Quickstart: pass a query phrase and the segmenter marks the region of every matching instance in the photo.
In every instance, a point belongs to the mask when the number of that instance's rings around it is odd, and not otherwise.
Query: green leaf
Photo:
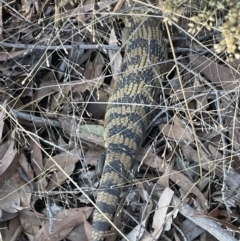
[[[80,131],[84,133],[90,134],[94,134],[99,136],[103,136],[104,130],[103,126],[97,125],[81,125],[80,127]]]

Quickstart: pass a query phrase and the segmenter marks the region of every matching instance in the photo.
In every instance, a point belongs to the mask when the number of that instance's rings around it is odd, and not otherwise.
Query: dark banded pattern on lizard
[[[106,156],[104,168],[98,193],[96,204],[103,213],[111,220],[116,209],[121,190],[118,186],[128,182],[129,174],[147,127],[148,117],[151,111],[151,107],[154,103],[154,97],[155,93],[159,87],[159,78],[156,76],[161,74],[162,64],[167,58],[167,54],[163,36],[159,23],[159,18],[157,22],[154,17],[147,17],[137,11],[132,11],[125,19],[125,24],[129,29],[129,38],[125,46],[125,56],[122,69],[123,73],[116,85],[115,91],[109,100],[109,104],[105,118],[106,123],[104,136],[106,151]],[[103,241],[107,236],[110,225],[103,215],[95,210],[93,215],[92,236],[92,241]]]

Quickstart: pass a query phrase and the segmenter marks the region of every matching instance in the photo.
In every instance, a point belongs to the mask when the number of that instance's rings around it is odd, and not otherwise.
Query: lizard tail
[[[107,149],[105,164],[98,193],[96,205],[104,214],[103,216],[98,210],[94,211],[92,231],[92,241],[103,241],[107,237],[110,224],[104,217],[105,214],[111,221],[116,209],[121,191],[121,186],[127,182],[132,164],[135,159],[138,148],[141,142],[142,132],[145,128],[145,119],[139,114],[143,111],[138,111],[138,113],[126,113],[126,106],[119,106],[120,109],[114,107],[114,114],[117,109],[121,110],[118,114],[117,121],[115,118],[108,122],[108,127],[105,134],[110,140]],[[127,117],[134,116],[139,119],[138,123],[129,123],[129,121],[121,122],[121,118],[123,120]],[[108,114],[112,115],[113,113],[112,105],[108,110]],[[111,123],[116,121],[119,123]],[[125,109],[125,115],[124,113],[123,109]]]
[[[154,97],[159,86],[159,80],[156,75],[161,72],[161,62],[166,59],[166,49],[163,37],[159,25],[154,18],[148,17],[141,17],[141,13],[134,11],[135,17],[129,16],[125,18],[126,24],[130,29],[130,35],[125,47],[126,54],[123,65],[123,73],[120,79],[117,81],[114,93],[109,100],[109,106],[106,113],[105,118],[106,123],[104,136],[106,151],[107,149],[104,168],[100,186],[98,193],[96,205],[104,214],[103,216],[98,210],[94,210],[92,229],[92,241],[103,241],[107,236],[110,225],[104,217],[105,214],[111,221],[116,209],[121,191],[120,186],[128,182],[130,171],[143,138],[147,126],[148,116],[154,108]],[[136,14],[139,14],[137,18]]]

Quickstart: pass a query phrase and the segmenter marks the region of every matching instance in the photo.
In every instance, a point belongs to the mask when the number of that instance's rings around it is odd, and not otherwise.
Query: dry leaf
[[[8,181],[1,187],[0,198],[0,206],[3,211],[10,213],[15,213],[21,210],[20,203],[20,198],[19,194],[20,194],[16,187],[9,181]]]
[[[19,212],[20,216],[21,224],[25,234],[30,237],[31,241],[34,235],[35,236],[38,232],[43,223],[47,221],[48,220],[44,215],[31,210],[23,210]]]
[[[194,137],[190,132],[187,127],[184,126],[179,118],[178,118],[176,114],[173,119],[173,125],[171,124],[160,124],[159,127],[160,129],[163,133],[165,135],[172,139],[180,141],[181,140],[186,140],[190,142],[192,142],[194,141]]]
[[[31,152],[31,164],[34,170],[34,171],[37,176],[41,174],[43,170],[43,161],[41,147],[39,140],[34,137],[33,136],[30,140]]]
[[[27,158],[26,157],[22,152],[19,159],[19,164],[22,168],[24,171],[24,172],[27,176],[29,180],[32,180],[34,178],[34,174],[32,169],[30,165],[27,161]]]
[[[25,185],[26,183],[19,175],[17,172],[11,177],[10,181],[11,180],[16,189],[17,191],[18,189],[20,200],[20,206],[26,208],[30,207],[31,203],[32,192],[31,194],[32,189],[31,189],[30,185]]]
[[[199,71],[215,84],[222,87],[223,89],[227,91],[232,90],[239,87],[239,84],[240,74],[228,67],[217,63],[207,58],[200,55],[190,55],[189,57],[192,65]]]
[[[87,237],[86,232],[90,233],[91,236],[91,229],[92,231],[91,225],[88,224],[88,222],[84,222],[84,225],[79,225],[75,226],[71,232],[66,236],[66,239],[71,241],[75,241],[79,239],[79,237],[81,237],[81,241],[88,241],[92,239],[88,238]],[[87,229],[85,226],[86,223]],[[89,231],[86,231],[87,230]]]
[[[36,235],[33,240],[34,241],[43,241],[48,240],[55,241],[59,241],[65,238],[73,229],[76,225],[83,224],[87,218],[88,218],[91,213],[93,209],[92,207],[87,207],[83,208],[77,208],[64,210],[56,214],[54,217],[53,233],[49,235],[49,222],[43,225],[43,226]]]
[[[158,202],[158,204],[154,214],[152,227],[154,230],[151,234],[151,236],[150,236],[146,234],[141,240],[142,241],[152,241],[152,237],[153,237],[157,239],[159,238],[162,232],[164,223],[165,223],[167,211],[172,199],[174,193],[171,189],[167,187],[163,192]]]
[[[122,57],[119,51],[115,51],[109,50],[108,52],[110,60],[110,64],[113,75],[113,77],[116,81],[116,78],[121,72]],[[113,27],[110,34],[109,43],[109,44],[113,46],[118,46],[118,41],[116,37],[114,28]]]
[[[50,180],[50,181],[46,189],[48,191],[49,191],[61,185],[68,177],[68,175],[71,175],[75,167],[76,162],[81,158],[81,153],[80,149],[73,149],[72,151],[61,153],[45,160],[44,161],[45,164],[44,167],[45,170],[50,170],[54,173],[49,176]],[[65,172],[63,172],[58,168],[61,167],[61,168]]]
[[[160,124],[159,127],[162,132],[164,135],[177,141],[184,140],[191,142],[195,141],[194,140],[194,138],[192,134],[190,133],[189,132],[187,128],[183,128],[176,125],[166,124]]]
[[[16,168],[18,164],[18,160],[20,156],[20,154],[22,150],[18,151],[18,153],[17,154],[17,149],[14,149],[14,141],[15,131],[16,130],[12,131],[11,136],[10,143],[3,157],[1,158],[0,163],[0,187],[3,186],[7,179],[8,180],[11,176],[12,174],[16,172]]]

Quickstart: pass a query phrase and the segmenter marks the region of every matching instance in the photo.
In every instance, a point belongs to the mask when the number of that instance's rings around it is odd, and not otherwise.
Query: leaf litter
[[[122,60],[124,56],[122,46],[127,39],[123,40],[124,25],[118,13],[125,14],[121,1],[81,1],[63,1],[25,1],[17,2],[1,1],[0,36],[1,41],[0,68],[1,107],[0,116],[0,207],[1,239],[6,240],[85,240],[91,240],[91,214],[93,207],[91,200],[95,200],[99,181],[94,179],[94,171],[99,155],[104,151],[103,128],[108,99],[113,92],[115,83],[120,77]],[[239,194],[240,179],[239,172],[240,119],[239,112],[239,61],[235,59],[229,63],[225,52],[217,55],[213,50],[214,43],[220,41],[219,35],[212,35],[213,30],[200,30],[190,43],[187,31],[187,18],[178,25],[172,25],[172,36],[168,41],[173,43],[174,49],[169,49],[169,58],[164,75],[160,76],[162,83],[158,104],[153,105],[148,130],[136,159],[140,163],[135,179],[122,187],[122,196],[113,222],[126,234],[129,240],[156,240],[160,238],[166,240],[236,240],[240,239],[239,228],[240,224],[238,210],[240,205]],[[122,240],[116,230],[111,229],[108,240]],[[151,6],[161,12],[161,7]]]

